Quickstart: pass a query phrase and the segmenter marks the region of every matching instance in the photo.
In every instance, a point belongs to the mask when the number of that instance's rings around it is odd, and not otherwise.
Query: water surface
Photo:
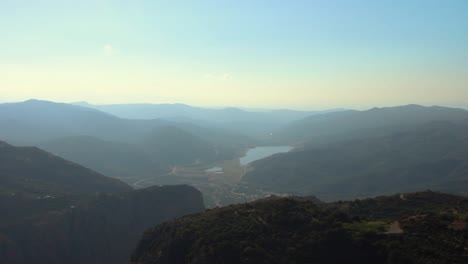
[[[215,166],[216,167],[213,167],[209,169],[205,170],[205,172],[212,173],[219,173],[217,174],[223,173],[223,168]]]
[[[262,147],[257,147],[249,149],[244,157],[241,157],[240,160],[241,165],[245,165],[257,160],[262,159],[275,154],[288,152],[293,148],[289,146],[264,146]]]

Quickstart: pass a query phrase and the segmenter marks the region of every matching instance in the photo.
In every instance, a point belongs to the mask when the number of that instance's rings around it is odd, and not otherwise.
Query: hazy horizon
[[[52,0],[0,0],[0,213],[0,264],[73,264],[274,263],[393,263],[468,263],[468,0]]]
[[[17,101],[4,101],[0,100],[0,104],[9,103],[20,103],[32,100],[52,102],[55,103],[62,103],[66,104],[83,105],[89,104],[91,106],[100,106],[123,105],[182,105],[199,108],[212,109],[218,109],[235,108],[247,111],[256,112],[264,112],[278,110],[308,111],[316,111],[339,110],[355,110],[364,111],[369,110],[373,108],[388,108],[404,106],[411,105],[417,105],[427,107],[436,106],[454,108],[458,108],[468,110],[468,106],[453,104],[454,105],[432,104],[417,104],[411,103],[407,104],[385,105],[376,105],[369,107],[364,107],[348,108],[344,107],[328,108],[312,108],[314,107],[306,108],[285,107],[269,108],[260,108],[243,106],[231,105],[219,105],[209,106],[195,105],[177,102],[152,103],[144,102],[128,102],[116,103],[102,104],[85,101],[63,101],[65,102],[36,98],[29,98],[29,99]]]
[[[62,102],[86,101],[95,104],[138,103],[178,103],[206,107],[233,106],[264,109],[282,108],[310,110],[341,108],[364,109],[374,107],[414,104],[468,107],[468,68],[466,48],[468,44],[468,2],[464,1],[348,1],[344,2],[322,1],[169,1],[68,1],[47,0],[43,1],[1,1],[0,6],[0,76],[1,101],[22,101],[32,98]]]

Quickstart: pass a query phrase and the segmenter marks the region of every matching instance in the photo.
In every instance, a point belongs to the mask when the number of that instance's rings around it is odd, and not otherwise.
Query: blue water
[[[268,146],[264,147],[257,147],[249,149],[244,157],[241,157],[240,160],[241,165],[245,165],[257,160],[262,159],[275,154],[280,153],[284,153],[289,151],[293,148],[289,146]]]
[[[204,171],[211,173],[224,173],[223,168],[219,167],[216,166],[206,170]]]

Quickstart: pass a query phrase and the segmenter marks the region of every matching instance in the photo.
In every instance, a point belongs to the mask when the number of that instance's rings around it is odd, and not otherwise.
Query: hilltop
[[[156,263],[286,263],[458,263],[466,263],[468,253],[465,249],[468,235],[467,224],[468,203],[465,197],[455,196],[432,192],[406,194],[372,199],[326,204],[287,198],[261,200],[256,202],[213,209],[200,214],[184,217],[161,225],[147,231],[133,255],[131,263],[145,264]]]

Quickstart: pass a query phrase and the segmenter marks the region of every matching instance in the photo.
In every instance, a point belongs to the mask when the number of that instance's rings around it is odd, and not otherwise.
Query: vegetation
[[[468,229],[455,230],[451,226],[457,213],[468,212],[468,207],[459,203],[465,198],[430,192],[407,194],[408,200],[401,200],[407,202],[414,197],[419,204],[406,207],[391,202],[384,211],[381,207],[387,198],[392,202],[395,197],[381,197],[372,202],[371,198],[363,202],[357,201],[326,204],[299,199],[268,199],[246,204],[213,209],[200,214],[185,217],[162,224],[146,232],[138,247],[132,256],[132,263],[315,263],[466,263],[467,257]],[[401,223],[402,233],[387,232],[394,221]],[[365,217],[362,212],[374,209],[382,213]],[[425,203],[422,207],[423,199],[428,199]],[[388,214],[383,213],[388,210]]]
[[[132,263],[456,263],[467,263],[467,241],[468,211],[467,198],[434,192],[401,193],[429,188],[455,193],[466,193],[468,169],[467,111],[450,108],[409,106],[361,111],[346,111],[308,117],[284,129],[289,137],[283,137],[282,132],[264,135],[290,117],[305,114],[287,111],[257,116],[248,121],[247,112],[236,109],[225,109],[220,112],[222,116],[243,117],[237,120],[199,121],[204,127],[187,122],[182,118],[175,118],[170,121],[125,119],[84,107],[33,100],[22,103],[0,105],[0,137],[16,142],[40,144],[54,153],[84,165],[89,169],[34,147],[15,147],[0,141],[0,210],[8,215],[0,220],[0,263],[125,263],[144,229],[165,221],[169,221],[148,231],[132,256]],[[392,193],[400,193],[392,196],[323,203],[313,197],[280,199],[276,197],[250,203],[209,210],[204,213],[172,220],[180,216],[201,211],[203,207],[202,193],[190,186],[154,187],[135,191],[121,181],[106,177],[100,173],[127,180],[139,187],[162,184],[190,184],[202,190],[211,206],[252,200],[270,193],[315,194],[326,200],[363,198]],[[247,147],[266,142],[299,143],[293,152],[271,156],[242,168],[237,158]],[[222,129],[242,125],[243,121],[252,122],[245,131],[263,137],[260,141]],[[205,172],[212,166],[222,166],[224,174]],[[276,123],[276,115],[284,115],[284,120]],[[259,122],[267,115],[270,121]]]
[[[103,140],[95,137],[87,136],[73,136],[41,142],[39,145],[43,149],[62,157],[92,169],[107,176],[122,177],[120,178],[129,177],[134,178],[138,176],[143,177],[149,177],[153,175],[163,174],[167,169],[162,163],[158,163],[148,155],[145,151],[134,144]]]
[[[134,249],[144,230],[156,224],[184,215],[197,212],[203,210],[203,202],[200,193],[194,188],[187,186],[172,186],[168,187],[154,187],[126,193],[103,194],[96,196],[61,197],[45,199],[2,199],[1,209],[12,213],[0,221],[0,263],[24,264],[28,263],[49,264],[69,263],[74,264],[88,263],[92,264],[111,263],[127,263],[132,250]],[[1,237],[9,243],[2,243]],[[13,207],[17,209],[10,210]]]
[[[388,227],[388,223],[381,221],[355,221],[355,222],[343,224],[343,228],[355,236],[360,237],[375,234],[379,234],[384,233],[387,229]]]
[[[204,207],[201,193],[192,187],[184,186],[153,187],[135,191],[123,182],[107,177],[33,147],[16,147],[0,142],[0,212],[4,212],[0,220],[0,263],[23,264],[29,263],[48,264],[70,263],[74,264],[89,263],[126,263],[133,249],[144,230],[158,223],[183,215],[201,211]]]
[[[468,118],[468,111],[463,109],[436,106],[430,107],[426,107],[418,105],[404,105],[406,106],[374,108],[364,111],[351,110],[334,112],[328,114],[311,116],[295,121],[284,127],[275,133],[273,138],[279,142],[286,142],[290,144],[307,143],[317,144],[338,141],[356,139],[379,136],[387,136],[399,132],[405,131],[412,127],[438,121],[457,122],[466,121]]]
[[[468,123],[435,122],[407,129],[407,131],[380,137],[369,137],[321,145],[316,145],[288,153],[277,155],[252,163],[253,169],[244,176],[243,180],[250,184],[269,191],[306,195],[313,194],[324,200],[351,199],[369,197],[400,192],[408,192],[428,189],[461,194],[467,194],[468,170],[468,140],[465,136],[468,132]]]
[[[19,192],[29,196],[50,195],[55,196],[65,194],[93,194],[97,192],[123,192],[132,190],[129,186],[122,182],[102,175],[76,164],[53,155],[35,147],[15,147],[0,141],[0,194],[15,195]]]

